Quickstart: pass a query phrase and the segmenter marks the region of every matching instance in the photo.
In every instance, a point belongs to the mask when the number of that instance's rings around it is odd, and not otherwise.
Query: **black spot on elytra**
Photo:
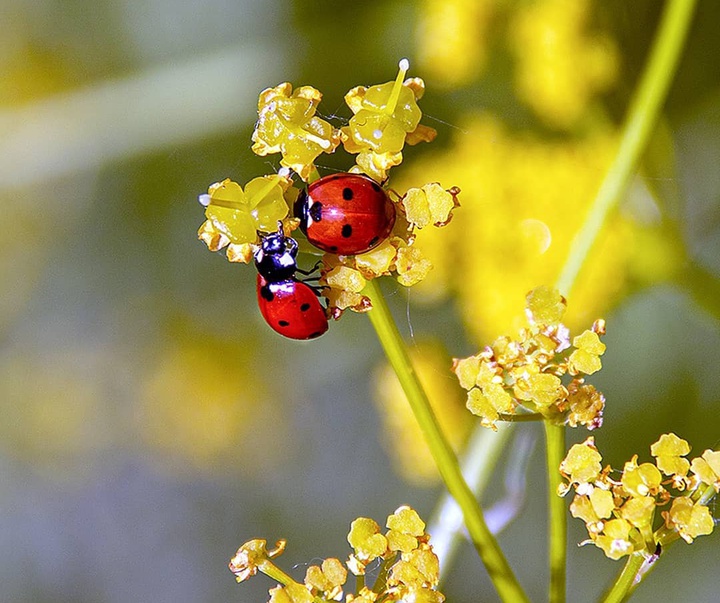
[[[310,308],[311,307],[309,303],[302,303],[300,307],[301,312],[307,312]]]
[[[284,320],[279,320],[278,322],[279,326],[283,327],[287,327],[291,324],[288,321]]]
[[[329,249],[330,252],[335,253],[338,251],[338,247],[336,246],[330,246]]]
[[[313,339],[318,337],[322,335],[323,333],[322,331],[318,331],[313,333],[308,336],[308,339]]]
[[[379,237],[377,236],[375,237],[369,241],[368,246],[374,246],[378,243],[379,239]]]
[[[342,226],[341,234],[343,238],[350,238],[352,235],[352,227],[350,224],[346,224]]]
[[[373,182],[371,186],[375,192],[379,192],[381,191],[381,187],[375,182]]]
[[[260,291],[261,297],[265,300],[269,302],[273,301],[274,297],[274,295],[268,286],[263,286]]]
[[[314,222],[318,222],[322,220],[322,215],[323,205],[319,202],[315,202],[309,209],[308,214]]]
[[[344,187],[342,192],[342,196],[345,201],[350,201],[353,199],[354,195],[352,188],[348,187]]]

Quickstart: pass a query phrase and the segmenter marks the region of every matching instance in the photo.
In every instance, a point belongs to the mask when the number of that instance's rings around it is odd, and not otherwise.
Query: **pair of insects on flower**
[[[395,222],[395,208],[384,189],[370,177],[360,174],[340,173],[327,176],[313,182],[299,195],[294,208],[295,216],[300,219],[300,227],[310,243],[323,251],[343,255],[354,255],[364,253],[374,248],[389,236]],[[294,239],[285,235],[281,229],[276,233],[265,235],[254,257],[258,272],[257,283],[258,304],[262,315],[271,328],[290,339],[306,340],[318,337],[328,330],[328,321],[326,311],[313,288],[296,277],[296,272],[304,272],[297,267],[298,244]]]

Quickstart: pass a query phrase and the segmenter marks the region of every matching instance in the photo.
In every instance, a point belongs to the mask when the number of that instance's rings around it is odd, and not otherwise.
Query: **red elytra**
[[[313,339],[322,335],[328,330],[328,322],[325,311],[316,294],[310,286],[294,278],[287,279],[277,282],[269,282],[259,273],[257,279],[257,286],[258,304],[262,315],[270,327],[280,334],[291,339],[302,340]]]
[[[300,227],[311,244],[325,251],[343,255],[354,255],[364,253],[374,248],[387,238],[392,230],[396,216],[395,206],[383,188],[371,178],[362,174],[340,173],[326,176],[313,182],[299,195],[294,207],[295,217],[300,219]]]

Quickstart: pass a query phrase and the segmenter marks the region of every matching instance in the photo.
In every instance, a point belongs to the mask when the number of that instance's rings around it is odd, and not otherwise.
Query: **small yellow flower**
[[[601,520],[610,518],[615,508],[613,496],[611,491],[593,487],[589,495],[576,495],[570,506],[570,510],[573,517],[582,519],[586,524],[588,531],[591,536],[600,532],[604,526]]]
[[[605,519],[610,517],[614,508],[614,499],[611,491],[598,488],[594,488],[589,496],[593,509],[599,518]]]
[[[426,585],[429,586],[427,578],[423,572],[414,564],[403,559],[393,565],[388,578],[388,586],[393,587],[399,585],[408,586],[415,590],[423,589]]]
[[[345,583],[347,578],[347,570],[339,560],[335,558],[328,558],[323,561],[321,567],[317,566],[310,566],[306,572],[305,583],[308,587],[322,593],[325,598],[339,600],[342,598],[342,587]]]
[[[396,270],[398,274],[397,281],[404,286],[409,287],[419,282],[424,279],[432,268],[432,264],[424,257],[422,253],[417,247],[404,245],[398,248],[395,263]]]
[[[633,552],[634,548],[631,539],[631,532],[633,528],[631,524],[622,518],[616,518],[605,523],[602,533],[593,540],[596,545],[604,551],[607,557],[616,560]]]
[[[489,384],[481,388],[473,388],[468,393],[466,406],[471,413],[481,418],[481,424],[494,430],[497,430],[496,423],[501,413],[511,413],[515,408],[515,403],[510,395],[499,384]]]
[[[297,172],[303,180],[307,181],[314,169],[314,161],[322,153],[332,153],[340,143],[340,133],[327,122],[317,117],[315,113],[322,96],[319,91],[309,86],[303,86],[293,91],[291,83],[285,82],[275,87],[264,90],[260,95],[258,105],[258,120],[252,136],[253,144],[252,151],[261,156],[277,153],[283,154],[280,164]]]
[[[539,373],[531,375],[517,383],[515,389],[516,396],[522,400],[532,402],[536,405],[539,412],[542,412],[555,403],[566,396],[567,392],[563,386],[561,380],[556,375],[545,373]]]
[[[369,279],[384,275],[389,273],[397,255],[397,249],[392,244],[390,240],[386,240],[371,251],[355,256],[355,266],[365,277]]]
[[[600,521],[600,517],[594,507],[588,495],[576,495],[570,505],[570,511],[572,516],[580,519],[585,522],[589,532],[592,534],[593,530],[596,534],[603,525]],[[601,527],[592,527],[597,525],[599,522]]]
[[[415,549],[418,545],[418,538],[424,534],[425,524],[420,518],[415,510],[407,506],[402,506],[396,510],[393,514],[388,517],[386,526],[389,530],[387,534],[388,547],[392,551],[398,551],[406,553]]]
[[[434,138],[434,130],[426,127],[421,129],[421,133],[416,133],[422,114],[417,104],[417,100],[424,90],[424,84],[417,78],[403,83],[403,79],[409,68],[408,60],[403,59],[399,65],[399,71],[395,81],[369,87],[359,86],[352,89],[345,96],[346,103],[354,114],[347,127],[342,128],[343,144],[348,152],[358,154],[357,165],[368,175],[380,182],[386,180],[388,169],[402,161],[402,150],[405,144]]]
[[[452,368],[457,377],[462,388],[468,390],[476,386],[481,364],[481,359],[478,355],[465,358],[454,358]]]
[[[576,349],[571,355],[569,359],[569,370],[570,374],[583,373],[589,375],[594,373],[602,368],[601,362],[599,356],[605,352],[606,346],[599,339],[598,334],[589,330],[587,330],[573,339],[573,345]]]
[[[243,544],[237,551],[235,555],[231,560],[228,566],[230,570],[236,577],[237,582],[241,582],[256,574],[261,565],[268,560],[278,556],[283,552],[286,546],[286,540],[279,540],[276,544],[276,548],[271,550],[267,550],[267,541],[262,539],[254,539]]]
[[[711,514],[707,506],[695,503],[688,496],[682,496],[674,499],[670,510],[662,514],[668,528],[676,530],[683,539],[688,543],[692,543],[697,536],[711,534],[715,525]]]
[[[567,418],[567,424],[574,427],[580,424],[586,426],[590,431],[601,426],[602,426],[605,401],[603,394],[596,390],[595,386],[582,384],[577,380],[573,380],[568,387],[567,405],[568,409]]]
[[[690,451],[690,446],[687,441],[680,438],[673,433],[662,435],[658,441],[651,445],[651,454],[656,458],[658,468],[666,475],[675,475],[686,476],[690,467],[690,462],[684,458]]]
[[[359,271],[353,269],[347,266],[339,265],[324,274],[322,282],[332,288],[341,289],[355,293],[361,292],[364,288],[366,284],[366,280]]]
[[[637,454],[632,459],[632,460],[626,463],[623,471],[622,484],[626,491],[632,496],[637,497],[654,496],[660,491],[662,487],[661,483],[662,477],[660,472],[655,465],[648,463],[637,465]]]
[[[351,309],[357,312],[364,312],[372,308],[369,299],[361,293],[366,283],[366,279],[360,271],[352,267],[352,258],[346,258],[326,253],[323,257],[323,270],[319,283],[324,289],[323,294],[327,298],[330,315],[337,320],[345,309]]]
[[[408,221],[412,226],[421,229],[430,224],[437,226],[445,226],[452,217],[452,210],[460,205],[456,198],[460,191],[456,188],[448,190],[443,189],[439,183],[428,183],[419,188],[412,188],[408,190],[401,200]]]
[[[540,286],[530,291],[526,297],[526,312],[528,319],[532,323],[546,325],[554,325],[560,322],[567,308],[567,301],[556,289],[545,286]]]
[[[199,236],[213,252],[229,243],[236,245],[255,243],[257,239],[257,232],[271,232],[276,230],[278,222],[287,216],[289,209],[284,197],[285,192],[291,187],[292,181],[287,176],[273,175],[253,179],[246,185],[245,190],[237,183],[229,179],[211,185],[203,201],[206,205],[205,213],[207,221],[200,230]]]
[[[353,548],[358,559],[365,561],[383,556],[387,552],[388,546],[388,542],[386,537],[380,533],[380,526],[373,520],[369,518],[358,518],[352,522],[350,531],[347,538],[348,542]]]
[[[649,497],[641,496],[629,499],[619,510],[620,516],[636,527],[642,529],[652,525],[656,504],[655,498]]]
[[[703,483],[714,486],[716,491],[720,491],[720,451],[715,451],[707,449],[700,457],[693,459],[691,466],[692,470]]]
[[[520,405],[526,409],[558,422],[564,421],[571,426],[584,425],[590,430],[601,426],[605,399],[592,385],[585,385],[582,378],[574,378],[565,387],[562,376],[572,374],[570,361],[563,353],[570,345],[568,329],[559,321],[565,311],[566,301],[556,290],[546,287],[537,287],[526,296],[527,316],[530,326],[521,330],[516,341],[503,335],[478,354],[467,358],[454,360],[453,369],[463,388],[469,390],[467,406],[475,414],[481,417],[483,426],[494,428],[500,413],[515,412]],[[604,333],[604,321],[598,320],[588,333],[597,339],[598,333]],[[592,352],[598,352],[597,343],[588,341],[582,336],[575,341],[580,345],[587,345]]]
[[[572,483],[582,484],[591,482],[598,478],[602,469],[601,462],[602,458],[594,443],[594,437],[589,437],[583,443],[573,445],[560,465],[560,472]]]

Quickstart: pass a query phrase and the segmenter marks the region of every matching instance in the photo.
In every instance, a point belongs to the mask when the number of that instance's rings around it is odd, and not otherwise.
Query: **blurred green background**
[[[351,87],[394,80],[398,59],[409,57],[412,75],[425,78],[424,121],[439,131],[436,143],[409,149],[397,174],[417,186],[436,178],[467,191],[453,236],[462,239],[462,219],[487,224],[486,240],[514,241],[514,217],[559,221],[552,240],[569,240],[595,190],[602,164],[584,189],[548,180],[542,161],[566,161],[570,173],[583,173],[593,158],[604,160],[645,61],[662,3],[570,0],[447,2],[376,1],[359,3],[246,0],[227,2],[3,0],[0,48],[0,388],[0,600],[21,603],[265,601],[270,582],[261,576],[239,586],[225,567],[238,545],[253,537],[290,540],[282,565],[299,579],[308,565],[330,555],[346,559],[348,523],[361,514],[381,521],[399,505],[412,504],[427,519],[440,492],[436,482],[398,470],[384,406],[373,404],[383,357],[366,317],[348,314],[319,340],[304,345],[281,339],[265,326],[256,306],[254,270],[209,253],[195,235],[204,218],[196,196],[226,176],[242,183],[279,168],[279,157],[256,158],[250,150],[258,92],[283,81],[316,86],[325,94],[319,111],[339,124],[350,116],[342,97]],[[720,440],[720,169],[720,66],[717,32],[720,4],[705,0],[700,3],[662,123],[619,216],[625,233],[599,261],[613,270],[583,288],[592,315],[608,319],[606,367],[592,380],[608,397],[604,428],[594,434],[605,461],[618,467],[635,452],[647,461],[651,442],[671,429],[692,443],[694,456]],[[529,263],[480,240],[436,259],[440,295],[405,290],[392,281],[385,288],[402,330],[419,355],[427,342],[450,356],[468,355],[506,329],[498,317],[523,308],[517,293],[554,278],[563,254]],[[720,580],[714,565],[720,541],[717,534],[673,547],[634,600],[716,600]],[[544,462],[536,451],[528,467],[526,507],[500,539],[533,601],[546,598]],[[592,547],[573,549],[586,535],[580,521],[570,520],[569,601],[593,601],[620,567]],[[468,545],[441,588],[451,602],[497,600],[474,552]],[[482,170],[494,157],[509,157],[514,168],[495,175],[514,196],[489,184]],[[347,169],[351,162],[341,154],[317,161],[322,170]],[[447,390],[456,386],[441,362],[429,373]],[[476,118],[492,124],[493,136],[479,137],[471,125]],[[454,268],[457,255],[486,273]],[[535,215],[533,201],[541,189],[546,215]],[[500,474],[487,499],[497,498],[503,486]],[[475,424],[468,413],[461,431]]]

